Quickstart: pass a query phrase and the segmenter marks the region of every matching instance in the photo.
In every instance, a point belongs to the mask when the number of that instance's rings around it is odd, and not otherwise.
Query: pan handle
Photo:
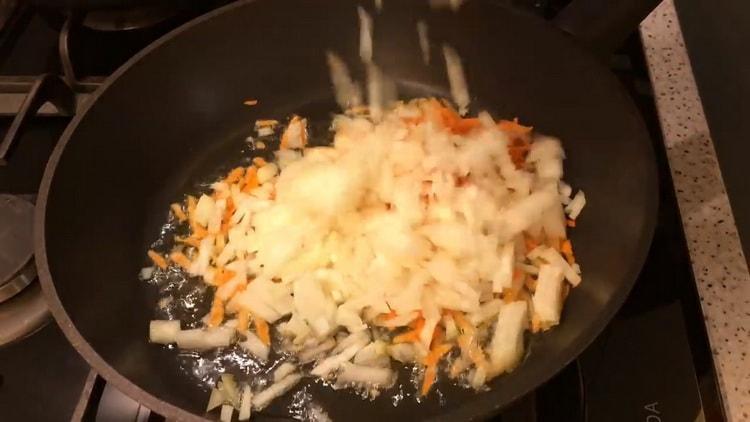
[[[553,21],[557,27],[568,33],[596,54],[604,56],[614,51],[650,12],[654,10],[662,0],[574,0],[556,16]]]
[[[36,79],[4,137],[0,143],[0,166],[6,166],[14,145],[20,137],[28,121],[34,117],[39,109],[43,105],[48,101],[55,105],[62,115],[70,115],[74,114],[75,108],[75,98],[71,89],[64,81],[57,76],[50,74],[43,74]]]

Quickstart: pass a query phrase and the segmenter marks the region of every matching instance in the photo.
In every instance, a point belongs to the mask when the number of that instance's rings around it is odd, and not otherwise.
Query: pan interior
[[[359,62],[356,4],[345,0],[333,0],[324,9],[304,0],[249,1],[185,30],[136,62],[110,85],[72,131],[57,166],[48,195],[44,229],[48,263],[56,292],[77,333],[113,369],[150,395],[196,414],[202,414],[207,398],[206,389],[169,350],[146,343],[148,322],[154,315],[155,289],[136,279],[140,268],[146,265],[145,252],[165,222],[169,204],[240,161],[255,118],[285,118],[294,112],[322,123],[335,111],[323,51],[334,50],[347,61],[355,79],[364,80],[364,68]],[[635,109],[608,71],[543,22],[510,11],[491,1],[468,2],[458,13],[424,11],[424,1],[389,2],[381,15],[375,15],[375,61],[398,82],[405,97],[446,92],[447,84],[440,43],[450,42],[463,58],[474,107],[487,109],[496,117],[518,117],[541,132],[561,137],[566,151],[565,180],[586,192],[588,205],[572,237],[585,280],[568,298],[561,326],[531,340],[529,356],[517,370],[492,382],[490,391],[477,394],[445,385],[420,404],[408,396],[395,408],[390,393],[368,403],[349,391],[335,391],[312,384],[306,387],[333,419],[347,419],[355,410],[360,419],[447,417],[466,418],[494,411],[548,379],[593,339],[619,305],[638,274],[650,238],[655,209],[655,179],[649,139]],[[433,59],[430,67],[422,63],[415,26],[416,16],[424,16],[430,26]],[[281,416],[292,397],[275,402],[266,414]],[[256,108],[241,105],[249,97],[260,100]]]

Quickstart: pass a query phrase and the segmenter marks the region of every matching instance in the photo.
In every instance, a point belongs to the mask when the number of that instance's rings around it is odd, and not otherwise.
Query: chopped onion
[[[253,395],[249,385],[245,385],[243,388],[241,398],[239,411],[238,418],[239,421],[245,421],[250,419],[252,407],[252,399]]]
[[[311,374],[323,378],[327,377],[332,372],[338,369],[342,363],[346,362],[353,358],[359,350],[363,348],[368,343],[360,341],[348,347],[337,355],[330,356],[322,361],[312,369]]]
[[[152,267],[145,267],[140,270],[139,277],[142,280],[148,280],[152,277],[155,270],[155,267],[151,266]]]
[[[368,13],[359,5],[357,9],[360,23],[360,57],[364,63],[370,63],[372,60],[373,49],[372,38],[373,27],[372,26],[372,19]]]
[[[295,365],[288,362],[286,362],[281,364],[278,368],[275,369],[273,376],[274,382],[278,382],[295,371],[297,369]]]
[[[253,408],[257,410],[261,410],[267,406],[274,399],[283,395],[297,384],[301,380],[302,376],[298,374],[292,374],[273,384],[264,390],[252,396]]]
[[[489,356],[492,367],[493,375],[511,371],[518,363],[522,357],[524,348],[523,341],[523,333],[528,323],[527,310],[527,303],[524,301],[516,301],[503,306],[500,310],[494,332],[489,349]]]
[[[361,91],[355,82],[351,78],[348,69],[342,59],[335,54],[329,51],[327,54],[327,60],[329,67],[331,80],[333,85],[336,101],[343,110],[353,107],[361,105],[362,101]]]
[[[222,395],[231,405],[235,407],[239,407],[240,401],[240,392],[234,379],[234,376],[230,374],[222,374],[220,377],[221,381],[218,385],[218,389],[222,394]]]
[[[555,266],[549,265],[541,265],[539,269],[539,273],[535,290],[532,299],[534,313],[537,317],[542,327],[546,329],[559,323],[563,299],[561,295],[563,279],[563,273],[561,269]]]
[[[514,246],[513,242],[508,242],[503,247],[501,251],[497,271],[493,277],[493,292],[500,293],[505,289],[512,286],[514,263]]]
[[[149,338],[152,343],[168,344],[177,342],[177,338],[180,331],[180,320],[151,320],[149,328]]]
[[[422,20],[417,20],[417,30],[422,57],[424,63],[429,65],[430,61],[430,48],[428,34],[428,27],[426,23]]]
[[[449,81],[451,93],[454,101],[459,108],[459,113],[464,116],[468,111],[470,100],[467,84],[461,60],[457,52],[450,46],[444,44],[443,50]]]
[[[297,355],[301,363],[311,362],[336,346],[336,343],[334,339],[329,338],[316,346],[308,349],[303,350]]]
[[[585,195],[583,191],[579,190],[568,205],[565,208],[565,210],[568,214],[569,218],[575,220],[578,216],[582,210],[586,203]]]
[[[257,337],[253,332],[247,331],[244,335],[246,336],[246,340],[239,343],[242,348],[248,352],[264,361],[268,359],[270,348]]]
[[[336,379],[338,385],[355,384],[376,386],[380,388],[386,388],[392,385],[395,381],[395,373],[389,368],[383,368],[352,364],[348,362],[344,362],[341,366],[341,370],[338,374]]]
[[[220,391],[216,389],[212,389],[207,406],[206,413],[222,405],[226,401],[223,395]]]
[[[387,352],[387,344],[382,341],[377,340],[369,344],[360,350],[355,356],[353,362],[359,365],[374,366],[380,366],[389,365],[390,361]]]
[[[183,330],[177,333],[176,338],[176,342],[179,348],[186,349],[202,350],[229,346],[235,338],[235,330],[228,327],[215,327],[206,329],[197,329]]]
[[[224,405],[221,407],[220,420],[222,422],[232,422],[232,418],[234,410],[234,407],[230,405]]]
[[[400,362],[405,363],[414,363],[416,356],[416,352],[414,347],[412,344],[404,343],[389,345],[387,349],[390,356],[394,359]]]

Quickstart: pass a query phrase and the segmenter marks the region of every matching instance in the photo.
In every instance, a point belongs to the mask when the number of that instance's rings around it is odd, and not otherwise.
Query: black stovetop
[[[706,420],[720,420],[724,418],[709,346],[655,109],[641,44],[637,34],[633,34],[621,49],[610,58],[611,67],[632,95],[650,129],[659,166],[660,186],[660,204],[657,230],[646,264],[627,302],[606,329],[584,353],[544,386],[511,406],[495,419],[499,421],[569,421],[698,420],[702,414]],[[138,49],[189,17],[225,1],[206,1],[199,7],[174,16],[164,23],[148,29],[125,32],[99,32],[82,26],[83,16],[68,17],[68,43],[72,68],[60,59],[59,34],[66,31],[66,18],[56,12],[23,7],[13,17],[11,30],[5,28],[0,35],[0,129],[3,134],[9,129],[15,110],[13,105],[30,87],[35,77],[46,72],[63,75],[73,85],[81,100]],[[10,345],[0,346],[0,420],[49,421],[80,419],[91,421],[135,421],[162,420],[96,376],[68,343],[57,326],[51,321],[39,331]],[[70,118],[57,115],[54,111],[33,119],[21,138],[7,166],[0,166],[0,193],[31,195],[36,193],[47,158]],[[542,0],[506,0],[510,4],[547,17],[554,15],[566,1]]]

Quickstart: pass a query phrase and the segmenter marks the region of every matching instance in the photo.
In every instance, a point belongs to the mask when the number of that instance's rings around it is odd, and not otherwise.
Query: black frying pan
[[[111,76],[83,111],[74,118],[53,154],[41,188],[36,219],[36,255],[43,287],[57,320],[72,343],[101,375],[121,390],[158,413],[181,419],[197,419],[207,402],[207,391],[191,376],[181,371],[173,352],[147,342],[147,327],[154,310],[153,290],[136,279],[149,243],[156,237],[170,203],[231,164],[256,118],[283,118],[294,112],[325,122],[334,108],[324,53],[327,48],[340,53],[361,81],[363,68],[359,65],[356,3],[348,0],[260,0],[238,2],[187,24],[144,50]],[[649,245],[657,211],[656,175],[649,137],[636,109],[608,69],[560,30],[542,21],[499,6],[496,1],[470,0],[457,12],[430,12],[424,1],[386,0],[383,13],[375,16],[375,59],[406,96],[444,94],[447,82],[439,43],[450,42],[462,56],[475,110],[487,109],[496,117],[518,117],[540,131],[561,137],[568,155],[565,180],[585,190],[589,204],[572,235],[585,281],[569,295],[561,326],[531,339],[528,357],[513,373],[493,379],[490,392],[474,393],[442,384],[443,402],[433,393],[421,405],[408,397],[395,409],[387,395],[369,403],[346,391],[335,392],[312,384],[307,388],[335,420],[364,420],[440,418],[459,420],[486,417],[544,382],[568,363],[596,337],[623,302],[639,272]],[[433,66],[422,64],[415,27],[416,15],[426,19],[431,31]],[[575,10],[562,16],[569,29],[590,28]],[[264,415],[269,418],[283,415],[289,399],[278,400]],[[260,99],[260,107],[247,108],[241,104],[247,97]],[[599,30],[618,27],[610,15]],[[597,35],[586,40],[596,45]]]

